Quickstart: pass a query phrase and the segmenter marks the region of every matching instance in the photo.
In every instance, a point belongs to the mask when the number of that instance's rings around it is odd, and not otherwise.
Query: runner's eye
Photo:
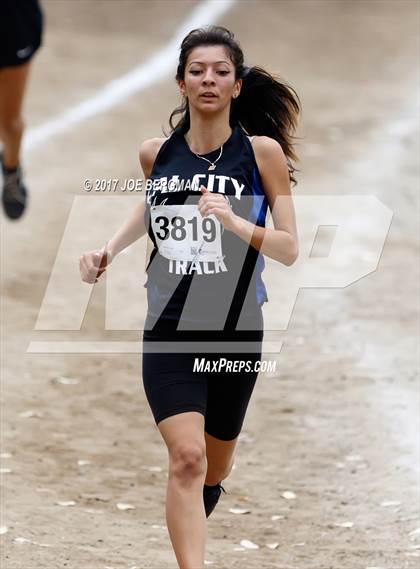
[[[224,76],[230,73],[230,71],[224,70],[220,70],[216,72],[219,73],[217,74]],[[194,75],[198,75],[200,72],[201,74],[201,70],[190,70],[190,74]]]

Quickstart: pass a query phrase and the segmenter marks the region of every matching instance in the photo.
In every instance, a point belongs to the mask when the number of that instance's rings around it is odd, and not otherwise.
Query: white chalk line
[[[170,74],[175,74],[177,64],[178,52],[182,39],[191,30],[214,22],[235,4],[236,0],[206,0],[194,8],[189,18],[181,24],[168,44],[148,60],[123,76],[113,80],[109,83],[95,95],[71,108],[54,118],[39,126],[29,130],[24,140],[24,149],[29,150],[80,123],[117,105],[135,93],[143,90]]]

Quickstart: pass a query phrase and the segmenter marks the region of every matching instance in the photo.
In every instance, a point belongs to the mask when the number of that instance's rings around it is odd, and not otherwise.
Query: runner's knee
[[[18,117],[0,117],[0,131],[4,137],[11,138],[9,137],[18,136],[23,132],[24,126],[24,122],[22,118]]]
[[[207,463],[205,446],[200,443],[189,442],[191,443],[183,443],[175,445],[174,448],[169,450],[170,458],[170,468],[171,472],[175,477],[183,479],[188,479],[204,475],[207,469]]]

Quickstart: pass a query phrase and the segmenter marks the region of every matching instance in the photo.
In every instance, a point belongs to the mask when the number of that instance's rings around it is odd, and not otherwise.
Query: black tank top
[[[223,226],[214,215],[202,218],[197,209],[197,203],[201,196],[200,186],[204,185],[209,191],[224,194],[235,214],[260,226],[264,226],[268,203],[264,193],[251,142],[240,126],[234,126],[228,140],[224,143],[222,154],[213,171],[208,162],[196,156],[190,149],[184,137],[184,132],[179,126],[163,143],[156,157],[146,188],[145,223],[154,246],[146,269],[147,275],[148,321],[150,325],[176,321],[186,328],[219,329],[235,329],[239,318],[251,321],[267,298],[266,289],[261,277],[264,266],[263,256],[255,249]],[[214,162],[220,153],[220,148],[202,156]]]

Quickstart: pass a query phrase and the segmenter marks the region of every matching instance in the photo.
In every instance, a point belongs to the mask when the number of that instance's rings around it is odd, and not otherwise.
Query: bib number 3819
[[[189,261],[220,261],[223,257],[221,243],[221,224],[214,215],[203,218],[199,212],[197,205],[168,205],[152,206],[150,211],[152,228],[160,254],[167,259]]]

